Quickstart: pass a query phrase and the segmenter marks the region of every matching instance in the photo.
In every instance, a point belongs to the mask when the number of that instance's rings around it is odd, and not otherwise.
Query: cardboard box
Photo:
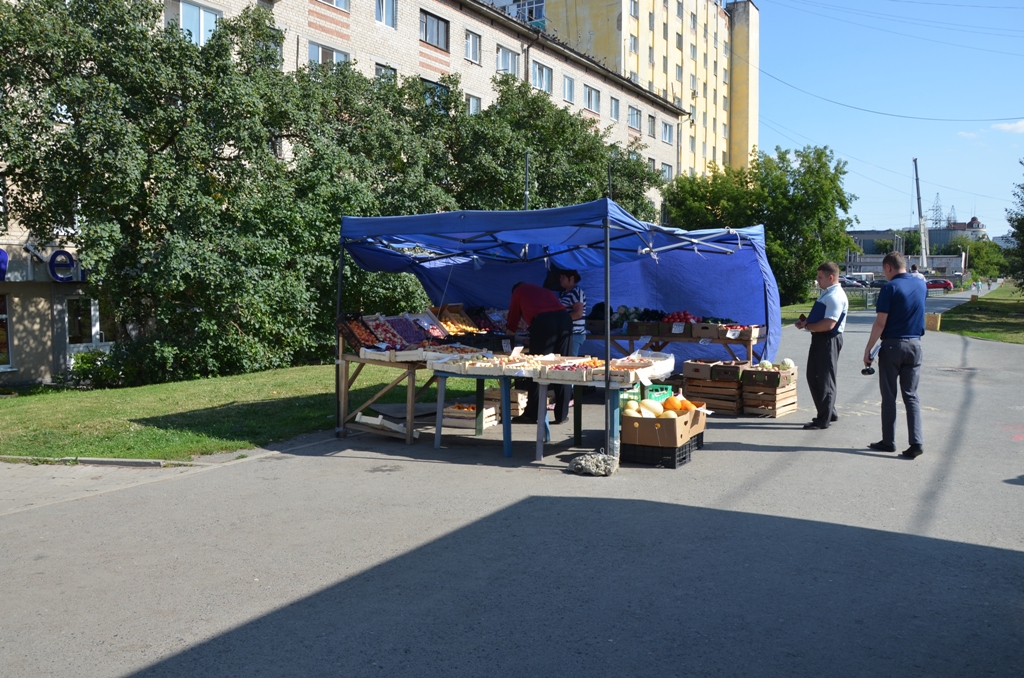
[[[664,338],[674,337],[675,338],[688,338],[692,337],[692,323],[677,322],[673,323],[669,322],[662,322],[660,325],[660,336]]]
[[[926,313],[925,317],[926,321],[926,331],[934,331],[936,332],[940,331],[941,321],[941,313]]]
[[[625,444],[672,448],[681,446],[694,436],[704,431],[706,424],[706,414],[700,410],[694,411],[680,412],[678,418],[653,418],[623,417],[621,421],[620,441]],[[704,403],[695,403],[702,407]]]
[[[711,338],[716,339],[719,337],[720,327],[718,324],[708,323],[693,323],[691,332],[693,338]]]
[[[660,335],[661,322],[641,322],[631,321],[627,323],[626,332],[628,336],[647,336],[656,337]]]
[[[764,335],[763,326],[756,325],[753,325],[742,328],[734,328],[730,329],[725,326],[719,326],[719,338],[740,341],[745,341],[757,338]]]
[[[798,376],[796,368],[788,370],[763,370],[755,368],[751,368],[743,371],[741,380],[744,385],[759,385],[774,388],[784,387],[796,383]]]
[[[721,361],[698,361],[685,361],[683,364],[683,373],[684,377],[689,378],[708,380],[712,379],[712,371],[714,366],[720,364]]]
[[[726,361],[719,364],[713,365],[711,371],[711,379],[715,381],[740,381],[742,372],[751,368],[750,363],[745,361]]]

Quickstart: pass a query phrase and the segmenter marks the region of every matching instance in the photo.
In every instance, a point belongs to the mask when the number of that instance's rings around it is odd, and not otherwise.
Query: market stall
[[[339,248],[365,270],[413,273],[441,312],[452,302],[490,311],[507,307],[512,285],[519,280],[541,281],[550,267],[578,270],[591,305],[610,299],[616,304],[657,306],[709,316],[734,317],[764,329],[762,334],[739,341],[750,358],[757,346],[761,356],[775,356],[780,330],[777,289],[764,252],[763,229],[686,232],[639,222],[608,199],[576,206],[544,210],[508,212],[462,212],[400,217],[343,218]],[[676,342],[659,335],[645,340],[652,348],[662,348],[676,360],[705,357],[735,358],[727,340]],[[603,366],[612,364],[612,320],[609,314],[600,321],[605,326],[598,342],[585,343],[583,352],[597,356]],[[612,414],[618,399],[608,374],[599,382],[606,394],[605,433],[609,442],[619,433]],[[512,347],[500,344],[496,334],[476,343],[493,357]],[[534,376],[545,384],[565,382],[554,364],[541,366],[546,372]],[[344,422],[339,375],[338,433],[344,435]],[[338,317],[343,318],[343,289],[339,278]],[[448,365],[435,367],[446,375],[455,374]]]

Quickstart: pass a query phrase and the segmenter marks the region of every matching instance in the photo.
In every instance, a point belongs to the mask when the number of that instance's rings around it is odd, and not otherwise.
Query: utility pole
[[[921,243],[921,249],[920,260],[922,269],[928,269],[929,242],[927,226],[923,214],[917,160],[917,158],[913,158],[915,182],[917,197],[917,204],[919,220],[919,228]]]

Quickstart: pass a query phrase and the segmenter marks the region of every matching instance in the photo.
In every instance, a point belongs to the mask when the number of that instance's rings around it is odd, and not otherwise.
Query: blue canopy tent
[[[340,235],[341,255],[348,251],[358,266],[370,271],[408,272],[417,276],[435,305],[453,301],[498,308],[506,307],[515,281],[543,281],[549,266],[579,270],[589,305],[611,298],[610,310],[621,305],[687,310],[696,315],[730,317],[744,324],[767,324],[768,334],[758,346],[762,356],[774,360],[781,333],[778,290],[766,258],[762,226],[736,230],[683,231],[638,221],[610,199],[603,199],[575,206],[539,210],[498,212],[474,211],[391,217],[343,217]],[[672,349],[678,358],[729,358],[722,345],[678,344]],[[606,359],[611,359],[608,340],[594,343],[585,349],[595,354],[602,347]],[[339,271],[338,314],[342,312],[342,279]]]

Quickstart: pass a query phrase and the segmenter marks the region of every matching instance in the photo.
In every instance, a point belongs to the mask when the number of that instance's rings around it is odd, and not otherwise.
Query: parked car
[[[875,279],[870,282],[869,287],[874,288],[880,288],[884,286],[888,281],[883,278],[879,279]]]
[[[857,280],[842,275],[839,277],[839,281],[842,287],[859,288],[866,287],[863,283]]]
[[[926,283],[928,289],[943,289],[951,292],[954,288],[952,281],[944,279],[933,279],[931,280],[927,280]]]

